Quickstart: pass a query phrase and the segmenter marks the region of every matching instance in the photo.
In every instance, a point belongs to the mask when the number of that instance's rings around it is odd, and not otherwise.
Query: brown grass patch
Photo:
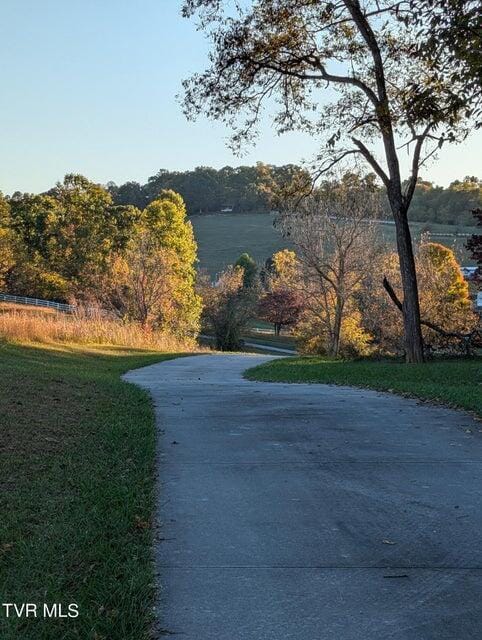
[[[0,304],[0,314],[9,314],[13,312],[18,312],[29,315],[43,316],[46,315],[55,315],[59,313],[56,309],[52,308],[19,304],[8,302],[1,301]]]
[[[154,350],[165,352],[179,352],[198,348],[195,338],[182,338],[156,331],[149,331],[134,323],[124,323],[118,320],[106,317],[101,314],[92,314],[88,316],[81,314],[70,315],[48,309],[46,314],[38,308],[32,307],[22,308],[14,304],[10,309],[0,314],[0,338],[10,341],[24,343],[28,342],[49,344],[58,343],[72,343],[84,345],[106,345]]]

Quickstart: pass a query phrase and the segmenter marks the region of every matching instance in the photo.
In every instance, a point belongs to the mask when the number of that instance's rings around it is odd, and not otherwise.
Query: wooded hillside
[[[132,181],[119,185],[110,182],[107,186],[113,197],[116,204],[123,205],[131,204],[141,209],[154,200],[163,189],[171,189],[181,194],[185,202],[189,214],[215,213],[227,208],[234,213],[255,213],[270,210],[266,196],[265,183],[267,175],[278,186],[283,184],[297,173],[303,175],[303,170],[296,165],[272,166],[259,163],[255,166],[224,167],[218,170],[211,167],[199,167],[189,171],[170,171],[162,169],[144,184]],[[463,179],[452,182],[447,189],[431,182],[419,179],[409,214],[411,220],[425,222],[435,222],[458,225],[472,225],[471,210],[482,205],[482,181],[476,177],[468,176]]]

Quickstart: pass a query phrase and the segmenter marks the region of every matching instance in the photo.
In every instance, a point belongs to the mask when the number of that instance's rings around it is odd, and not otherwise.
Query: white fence
[[[0,301],[9,302],[16,304],[23,304],[33,306],[52,308],[67,313],[72,313],[75,311],[76,307],[72,305],[46,300],[22,296],[11,295],[9,294],[0,293]]]

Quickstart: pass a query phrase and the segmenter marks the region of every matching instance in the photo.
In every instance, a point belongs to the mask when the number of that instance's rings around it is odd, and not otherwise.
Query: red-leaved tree
[[[273,324],[275,333],[278,336],[284,326],[293,326],[298,320],[303,307],[301,298],[298,293],[283,287],[275,289],[267,293],[261,298],[259,306],[259,316],[264,320]]]

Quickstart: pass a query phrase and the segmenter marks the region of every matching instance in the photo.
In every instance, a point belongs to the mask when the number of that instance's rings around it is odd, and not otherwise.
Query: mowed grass
[[[43,603],[61,603],[64,615],[70,602],[78,605],[79,617],[70,619],[6,618],[4,610],[0,611],[0,639],[5,640],[88,640],[140,640],[148,638],[152,617],[154,577],[151,555],[153,532],[152,523],[156,440],[153,411],[148,395],[138,388],[121,381],[122,372],[176,356],[111,347],[24,346],[0,343],[0,486],[1,494],[0,543],[0,590],[2,603],[36,603],[41,617]]]
[[[273,225],[276,216],[268,213],[230,214],[206,214],[194,215],[190,217],[198,244],[199,266],[214,276],[228,265],[233,264],[242,252],[247,252],[261,265],[275,252],[292,246]],[[414,240],[419,240],[422,231],[427,229],[436,234],[449,234],[441,237],[435,235],[430,239],[455,250],[456,255],[461,264],[471,264],[465,245],[467,237],[451,235],[457,233],[477,233],[477,227],[466,227],[459,225],[445,225],[434,223],[411,222],[411,228]],[[395,251],[395,230],[392,224],[380,224],[380,234]]]
[[[365,360],[355,361],[336,361],[321,357],[298,357],[275,360],[248,370],[245,375],[251,380],[278,382],[309,383],[322,383],[355,386],[393,392],[416,397],[470,410],[482,417],[482,405],[481,358],[439,360],[420,365],[408,365],[402,362]]]

